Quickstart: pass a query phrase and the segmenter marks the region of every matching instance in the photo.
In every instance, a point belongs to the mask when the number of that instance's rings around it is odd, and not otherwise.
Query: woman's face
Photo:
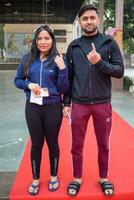
[[[36,42],[37,48],[39,49],[40,53],[40,55],[45,56],[43,55],[48,55],[50,50],[52,46],[53,41],[51,37],[47,31],[44,30],[40,32],[37,37]]]

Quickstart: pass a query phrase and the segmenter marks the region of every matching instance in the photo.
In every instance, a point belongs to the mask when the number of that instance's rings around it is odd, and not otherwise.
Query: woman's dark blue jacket
[[[66,92],[68,92],[67,91],[69,87],[68,75],[68,71],[66,67],[64,69],[60,70],[56,64],[56,63],[49,60],[45,60],[43,63],[38,57],[30,66],[29,69],[28,78],[25,77],[24,72],[24,67],[25,63],[28,58],[29,55],[28,54],[24,56],[23,57],[18,67],[14,83],[17,88],[23,89],[26,94],[27,100],[31,101],[30,100],[31,91],[28,87],[29,83],[36,83],[40,85],[41,87],[42,88],[47,87],[49,92],[49,97],[44,97],[43,100],[43,104],[51,104],[59,102],[63,101],[62,100],[62,94]]]

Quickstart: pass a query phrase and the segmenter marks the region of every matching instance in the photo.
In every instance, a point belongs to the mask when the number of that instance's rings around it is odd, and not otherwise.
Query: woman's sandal
[[[38,194],[39,190],[39,184],[37,185],[31,184],[28,191],[30,195],[32,195],[33,196]],[[30,192],[30,187],[32,190]]]
[[[76,196],[78,193],[80,189],[81,184],[80,183],[76,181],[71,181],[73,182],[70,182],[67,188],[67,192],[69,196]],[[74,190],[76,192],[74,193],[70,192],[70,190]]]
[[[53,192],[57,190],[59,187],[59,178],[57,178],[57,179],[53,181],[51,179],[49,182],[49,186],[48,187],[49,191]],[[56,183],[57,185],[55,188]]]
[[[104,195],[109,196],[113,195],[114,193],[114,187],[113,183],[108,181],[103,181],[105,182],[100,183],[102,182],[99,182],[102,190],[104,194]],[[111,191],[112,192],[109,191],[110,189]]]

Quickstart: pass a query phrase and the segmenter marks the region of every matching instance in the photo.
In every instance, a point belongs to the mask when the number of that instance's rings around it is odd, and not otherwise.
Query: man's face
[[[86,35],[93,35],[97,33],[97,28],[99,24],[99,18],[97,14],[94,10],[88,10],[86,11],[85,11],[79,19],[79,23],[81,27],[81,28],[84,32]]]

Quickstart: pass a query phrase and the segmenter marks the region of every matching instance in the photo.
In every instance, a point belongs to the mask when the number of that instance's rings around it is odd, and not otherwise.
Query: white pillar
[[[115,38],[120,48],[122,49],[122,43],[123,27],[123,2],[124,4],[123,0],[116,0],[116,20],[115,25],[117,30],[116,30],[115,34]],[[113,79],[113,88],[117,90],[122,90],[123,88],[123,78],[121,79]]]
[[[104,0],[100,0],[99,3],[99,15],[100,21],[99,30],[102,34],[103,32],[103,24],[104,18],[103,20],[104,12]]]
[[[123,5],[124,1],[122,0],[116,0],[116,28],[122,28],[123,26]]]
[[[116,20],[115,25],[117,30],[116,33],[116,39],[118,43],[118,44],[120,47],[121,49],[122,47],[122,43],[123,29],[123,7],[124,1],[122,0],[116,0]]]

